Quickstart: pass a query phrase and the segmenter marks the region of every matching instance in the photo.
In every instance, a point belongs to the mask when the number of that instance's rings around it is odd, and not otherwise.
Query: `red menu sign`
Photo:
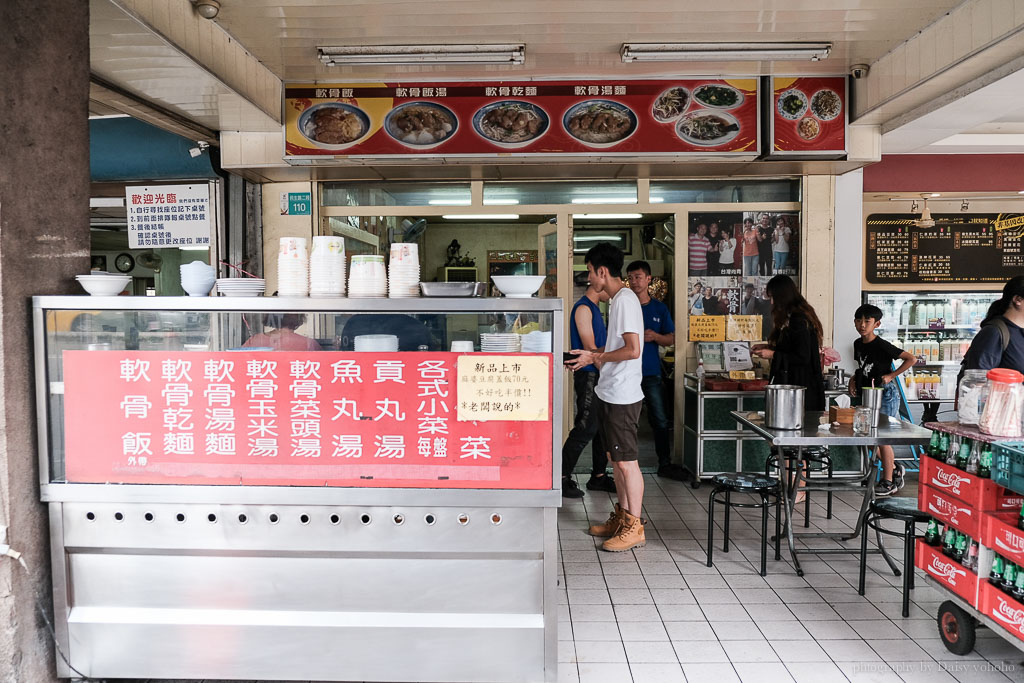
[[[285,158],[346,156],[464,156],[592,154],[607,155],[736,155],[752,158],[759,153],[758,78],[623,81],[372,84],[333,85],[295,84],[285,87]]]
[[[772,77],[772,98],[770,118],[772,146],[770,155],[815,155],[840,156],[846,153],[846,131],[848,120],[848,101],[845,77]]]
[[[551,355],[543,354],[369,353],[201,352],[68,351],[64,352],[66,478],[71,483],[105,483],[334,486],[483,489],[548,489],[552,487]]]

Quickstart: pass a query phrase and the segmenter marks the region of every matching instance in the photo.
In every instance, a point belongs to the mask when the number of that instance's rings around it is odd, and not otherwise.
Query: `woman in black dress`
[[[770,359],[770,381],[775,384],[791,384],[805,387],[805,411],[825,411],[825,399],[820,352],[822,341],[822,326],[813,308],[799,292],[792,279],[784,275],[777,275],[767,282],[766,293],[771,305],[773,328],[768,338],[768,344],[755,346],[752,352],[759,357]]]

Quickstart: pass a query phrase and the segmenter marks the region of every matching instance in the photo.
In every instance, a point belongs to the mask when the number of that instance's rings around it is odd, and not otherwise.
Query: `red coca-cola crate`
[[[983,514],[982,535],[982,544],[993,549],[997,553],[1010,560],[1019,566],[1024,565],[1024,532],[1016,527],[1017,515],[1011,512],[1004,513],[987,513]]]
[[[980,584],[978,609],[985,616],[990,618],[1020,640],[1024,640],[1024,606],[1010,596],[985,581]]]
[[[918,509],[928,514],[945,524],[950,525],[973,539],[977,539],[981,536],[982,513],[972,506],[953,496],[937,490],[930,486],[920,485],[918,493]]]
[[[919,538],[916,543],[915,554],[915,566],[922,570],[930,577],[946,588],[950,590],[973,606],[978,605],[978,589],[979,583],[977,574],[966,568],[960,563],[944,555],[931,546],[926,544]]]
[[[981,511],[1019,510],[1024,502],[1024,496],[1014,493],[998,485],[990,479],[982,478],[930,457],[923,457],[921,463],[920,482],[955,497]]]

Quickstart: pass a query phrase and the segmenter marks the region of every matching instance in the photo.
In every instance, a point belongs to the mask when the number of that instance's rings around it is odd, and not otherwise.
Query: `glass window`
[[[423,182],[389,182],[376,182],[322,183],[321,188],[321,201],[323,206],[425,206],[429,205],[448,206],[467,206],[471,204],[470,182],[433,183]]]
[[[801,198],[801,183],[799,179],[738,180],[722,179],[723,180],[650,181],[650,203],[728,203],[755,202],[799,202]]]
[[[556,182],[528,182],[484,183],[483,192],[483,201],[484,205],[548,204],[637,204],[637,186],[635,182]]]

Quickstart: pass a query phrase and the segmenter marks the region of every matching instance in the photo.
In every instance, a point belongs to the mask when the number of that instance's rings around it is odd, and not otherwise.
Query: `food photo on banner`
[[[758,327],[761,337],[751,340],[755,330],[752,319],[741,324],[713,326],[708,321],[700,333],[691,328],[690,340],[723,341],[731,334],[742,334],[743,340],[756,341],[767,336],[771,329],[770,304],[765,293],[766,284],[774,275],[783,274],[796,278],[799,272],[799,212],[749,212],[690,213],[688,230],[688,272],[687,305],[689,316],[753,316],[760,319]],[[720,339],[710,339],[711,330],[720,330],[724,336]]]
[[[617,154],[728,155],[735,158],[755,158],[759,152],[760,123],[758,78],[664,80],[343,84],[288,84],[285,89],[285,157],[290,158],[325,156],[472,156],[556,154]]]
[[[769,120],[772,156],[839,158],[846,152],[846,132],[848,123],[847,82],[845,76],[819,77],[780,77],[772,77],[772,96]]]

